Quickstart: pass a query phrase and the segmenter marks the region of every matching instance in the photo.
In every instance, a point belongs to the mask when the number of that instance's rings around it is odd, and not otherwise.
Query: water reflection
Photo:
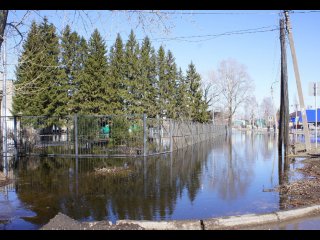
[[[241,134],[242,137],[233,139],[231,135],[227,136],[225,143],[223,147],[223,151],[224,157],[220,157],[221,153],[221,149],[214,149],[211,154],[214,155],[213,161],[207,162],[214,164],[211,166],[212,172],[212,176],[211,186],[213,189],[217,189],[220,197],[225,200],[232,200],[236,199],[244,194],[252,178],[253,173],[249,163],[247,162],[254,161],[255,153],[251,152],[252,148],[252,144],[248,144],[250,140],[246,135]]]
[[[256,213],[279,210],[279,198],[278,193],[263,192],[263,187],[271,188],[278,184],[278,171],[274,170],[277,160],[275,139],[273,134],[254,134],[248,133],[237,133],[212,142],[206,142],[165,155],[132,159],[89,159],[37,158],[21,159],[15,171],[16,179],[13,191],[19,201],[18,208],[27,210],[28,214],[18,213],[13,217],[22,219],[36,228],[46,223],[59,212],[63,213],[78,220],[98,220],[137,219],[152,220],[175,219],[196,219],[245,213]],[[102,174],[96,174],[95,169],[110,168],[114,167],[127,169],[118,173]],[[17,224],[13,221],[12,225]]]
[[[29,206],[37,215],[27,220],[35,224],[47,223],[59,210],[74,218],[83,220],[122,219],[163,219],[174,211],[177,198],[182,194],[183,190],[187,189],[189,200],[194,201],[201,184],[201,168],[207,157],[209,144],[203,144],[167,155],[160,155],[152,158],[136,159],[87,159],[69,160],[57,158],[41,159],[30,159],[19,162],[19,178],[16,184],[16,191],[21,201]],[[130,169],[129,173],[100,175],[95,174],[95,168],[111,167],[125,165]]]
[[[279,155],[278,158],[278,169],[279,185],[285,185],[289,183],[289,175],[290,165],[289,163],[290,159],[281,155]],[[279,206],[280,210],[282,210],[286,209],[285,203],[288,202],[288,195],[286,194],[280,194],[279,202]]]

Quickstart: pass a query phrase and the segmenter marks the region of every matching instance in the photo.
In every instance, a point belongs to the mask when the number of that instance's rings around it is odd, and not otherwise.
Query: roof
[[[315,110],[313,109],[307,109],[306,112],[307,118],[307,122],[310,123],[314,123],[315,121]],[[293,122],[294,122],[295,116],[295,112],[290,114],[290,121]],[[317,122],[320,122],[320,109],[317,109]],[[301,111],[299,111],[298,110],[297,115],[299,118],[299,122],[302,122],[301,113]]]

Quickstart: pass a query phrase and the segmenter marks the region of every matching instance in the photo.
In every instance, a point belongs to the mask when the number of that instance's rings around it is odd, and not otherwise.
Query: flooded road
[[[8,186],[0,188],[0,229],[37,229],[44,225],[59,212],[80,221],[107,220],[114,222],[119,219],[146,220],[162,220],[201,219],[250,213],[265,213],[280,210],[282,199],[277,192],[270,190],[279,184],[276,136],[272,133],[253,134],[242,132],[234,132],[231,138],[227,137],[211,142],[205,142],[165,155],[160,155],[144,158],[123,159],[83,158],[76,159],[68,158],[47,158],[21,159],[17,167],[12,171],[15,181]],[[95,170],[105,168],[112,169],[121,168],[126,170],[101,174]],[[290,176],[289,180],[298,177]]]

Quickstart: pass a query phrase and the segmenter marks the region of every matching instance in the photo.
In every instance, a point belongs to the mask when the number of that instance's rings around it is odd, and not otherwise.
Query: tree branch
[[[15,29],[17,31],[21,38],[19,43],[15,45],[17,46],[14,47],[16,47],[21,43],[23,39],[23,35],[22,34],[18,28],[17,25],[15,25],[11,23],[7,23],[6,25],[11,27]]]

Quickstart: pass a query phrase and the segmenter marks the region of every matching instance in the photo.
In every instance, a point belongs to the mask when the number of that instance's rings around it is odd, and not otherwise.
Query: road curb
[[[314,205],[316,206],[312,206],[301,208],[285,211],[274,212],[276,213],[278,217],[280,222],[281,222],[294,219],[297,218],[299,218],[310,215],[314,213],[320,212],[320,205]]]
[[[116,225],[123,224],[135,224],[139,225],[147,230],[202,230],[202,227],[201,220],[183,220],[163,221],[150,221],[140,220],[142,221],[136,220],[118,220],[117,222],[116,220]]]
[[[181,220],[165,221],[125,220],[117,220],[116,225],[125,223],[132,224],[137,224],[146,229],[147,230],[212,230],[233,229],[243,227],[247,227],[284,222],[290,220],[304,217],[309,216],[313,214],[320,213],[320,205],[315,205],[296,209],[279,211],[274,212],[265,214],[249,214],[216,218],[200,220]]]
[[[250,214],[235,216],[226,217],[209,219],[203,220],[204,228],[206,230],[231,229],[229,228],[231,228],[243,226],[249,226],[273,223],[278,221],[278,216],[274,213],[271,213],[267,214]]]

